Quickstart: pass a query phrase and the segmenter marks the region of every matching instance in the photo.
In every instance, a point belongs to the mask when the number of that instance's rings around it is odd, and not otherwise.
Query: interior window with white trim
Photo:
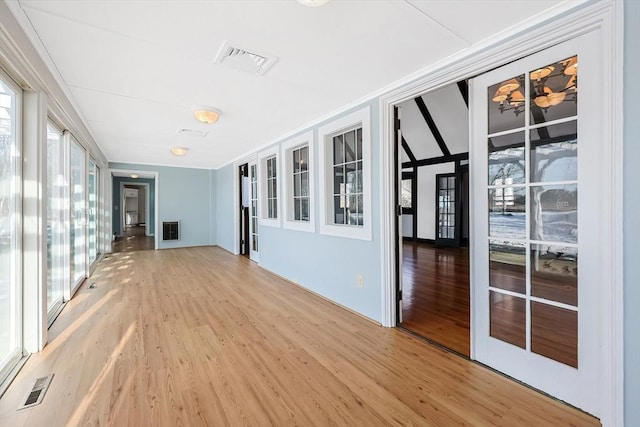
[[[320,204],[321,217],[320,232],[324,234],[366,240],[371,240],[371,156],[370,107],[366,107],[334,120],[318,129],[318,137],[320,141],[320,189],[321,193]]]
[[[355,128],[332,137],[333,163],[333,224],[363,226],[363,196],[362,173],[363,166],[362,155],[362,127]]]
[[[267,194],[266,198],[267,202],[267,218],[272,219],[278,219],[277,198],[277,167],[276,156],[271,157],[266,159],[266,178]]]
[[[284,222],[283,227],[297,230],[315,232],[315,226],[314,219],[313,178],[313,132],[306,133],[282,143],[283,169],[284,184],[283,199]]]
[[[293,219],[295,221],[301,221],[308,222],[310,219],[309,211],[310,207],[309,184],[308,156],[309,150],[309,146],[305,146],[292,150],[293,170]]]

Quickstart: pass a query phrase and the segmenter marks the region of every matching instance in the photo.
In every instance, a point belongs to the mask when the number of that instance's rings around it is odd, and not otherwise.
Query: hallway
[[[127,226],[123,236],[116,239],[112,244],[112,253],[123,252],[128,252],[146,250],[153,250],[155,247],[155,238],[152,236],[145,236],[145,225],[138,225],[136,226]]]

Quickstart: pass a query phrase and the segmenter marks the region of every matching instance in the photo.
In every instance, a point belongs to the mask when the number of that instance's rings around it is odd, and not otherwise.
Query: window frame
[[[5,384],[9,381],[13,371],[25,354],[25,326],[27,322],[24,317],[25,292],[23,269],[24,256],[23,233],[23,193],[22,189],[24,177],[23,162],[24,142],[23,138],[24,116],[24,93],[22,89],[10,76],[0,69],[0,79],[14,94],[13,104],[14,114],[12,126],[14,133],[13,151],[15,159],[12,166],[13,178],[9,184],[13,194],[10,203],[12,211],[11,249],[9,259],[9,263],[12,269],[9,274],[10,280],[9,301],[14,312],[10,322],[15,321],[16,325],[11,325],[13,329],[10,333],[15,333],[15,345],[4,357],[5,364],[0,365],[0,385]]]
[[[372,163],[371,154],[371,109],[369,105],[326,124],[318,128],[318,139],[320,143],[319,155],[320,161],[319,175],[320,189],[320,211],[321,215],[320,228],[320,234],[371,241],[372,237],[371,174]],[[333,217],[333,205],[334,201],[333,188],[333,137],[344,132],[361,127],[362,137],[362,165],[363,225],[335,224]]]
[[[305,133],[281,143],[281,157],[283,160],[281,163],[281,174],[284,187],[282,202],[283,222],[283,228],[300,231],[311,232],[315,232],[315,204],[314,177],[315,173],[314,152],[315,141],[313,131],[309,131]],[[294,220],[294,206],[293,200],[294,196],[293,175],[293,151],[308,146],[308,178],[309,188],[308,192],[309,200],[309,221]]]
[[[282,220],[282,197],[281,184],[282,176],[280,167],[281,159],[279,147],[277,145],[261,151],[258,155],[258,168],[257,172],[258,180],[258,193],[259,225],[263,226],[280,227]],[[275,157],[276,165],[276,210],[277,214],[275,218],[268,218],[268,192],[267,187],[268,181],[267,172],[268,174],[267,161]]]
[[[402,192],[402,181],[409,180],[411,181],[411,207],[406,207],[402,206],[402,193],[400,195],[400,200],[401,210],[403,215],[414,215],[416,208],[417,181],[417,177],[414,171],[403,171],[401,175],[401,182],[400,191]]]

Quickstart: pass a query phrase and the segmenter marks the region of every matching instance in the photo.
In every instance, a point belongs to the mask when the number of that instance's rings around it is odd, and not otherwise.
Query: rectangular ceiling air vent
[[[54,374],[50,374],[50,375],[36,379],[32,384],[21,405],[17,410],[28,408],[37,405],[41,403],[50,385],[53,378]]]
[[[180,128],[176,131],[178,135],[194,137],[203,138],[207,136],[209,131],[205,131],[193,129],[184,128]]]
[[[277,60],[276,57],[248,50],[232,45],[227,41],[225,41],[216,55],[214,62],[220,64],[224,63],[234,68],[247,72],[254,73],[258,76],[263,76],[269,68],[271,68]]]

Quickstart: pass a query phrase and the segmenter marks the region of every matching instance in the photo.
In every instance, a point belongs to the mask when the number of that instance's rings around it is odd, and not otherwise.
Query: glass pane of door
[[[85,229],[86,223],[85,180],[86,176],[85,169],[85,151],[83,147],[72,139],[71,148],[71,180],[70,184],[71,192],[71,225],[71,276],[72,288],[78,285],[86,276],[86,236]]]
[[[58,305],[62,302],[65,273],[65,256],[68,250],[66,246],[65,238],[64,193],[66,182],[64,172],[64,152],[61,132],[49,123],[48,129],[47,150],[47,244],[47,305],[49,314],[55,311]]]
[[[250,194],[250,210],[249,214],[250,218],[250,258],[256,262],[258,259],[258,195],[258,189],[257,166],[255,162],[249,164]]]
[[[89,262],[91,263],[97,258],[97,223],[96,219],[97,205],[97,168],[94,162],[90,160],[89,163],[88,188],[89,203],[88,210],[88,227],[89,235],[88,233],[89,247]]]
[[[461,201],[458,195],[457,175],[454,173],[447,174],[436,174],[436,237],[435,241],[436,245],[456,246],[460,246],[460,229],[459,218]]]
[[[21,283],[19,271],[21,252],[19,236],[20,212],[20,192],[18,125],[19,98],[17,90],[2,80],[0,74],[0,383],[4,380],[14,365],[21,356],[22,342],[21,299]]]

